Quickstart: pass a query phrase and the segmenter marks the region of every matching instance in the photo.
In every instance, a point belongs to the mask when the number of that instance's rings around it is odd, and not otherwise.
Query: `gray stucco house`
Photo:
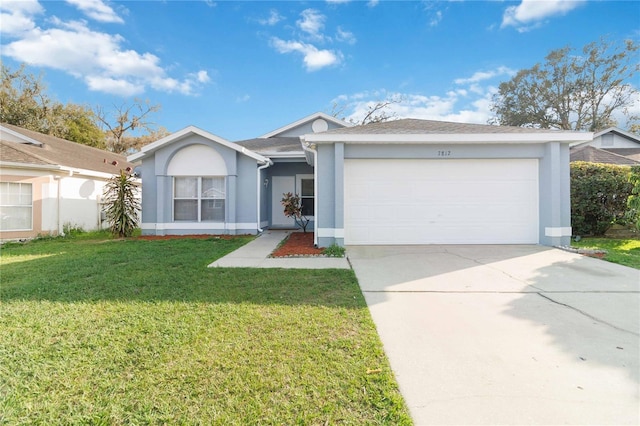
[[[593,135],[593,139],[579,144],[571,145],[571,161],[585,161],[625,165],[637,165],[640,161],[640,136],[615,127],[610,127]]]
[[[339,245],[440,244],[525,244],[566,245],[571,237],[569,192],[569,144],[591,140],[592,133],[533,129],[408,119],[354,126],[322,113],[316,113],[254,139],[232,142],[192,126],[150,144],[129,157],[129,161],[139,161],[143,184],[142,207],[142,232],[147,235],[184,234],[255,234],[266,228],[291,228],[294,221],[284,216],[280,202],[283,193],[292,192],[301,195],[303,208],[311,219],[317,246]]]

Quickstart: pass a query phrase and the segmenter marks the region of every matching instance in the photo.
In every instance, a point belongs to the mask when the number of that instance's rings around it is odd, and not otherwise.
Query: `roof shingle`
[[[570,149],[570,162],[578,161],[620,165],[638,165],[640,162],[634,160],[630,158],[591,146],[588,145]]]
[[[6,140],[0,135],[2,150],[0,159],[4,161],[31,164],[49,164],[113,174],[117,173],[122,169],[136,166],[132,163],[128,162],[125,156],[44,134],[7,124],[1,124],[1,126],[34,140],[43,144],[42,146],[36,146],[32,144],[12,142]]]
[[[272,137],[268,138],[258,138],[239,141],[235,142],[239,145],[265,156],[275,153],[291,153],[302,152],[303,150],[299,137]]]
[[[508,133],[557,133],[559,130],[527,128],[510,126],[503,126],[450,122],[416,119],[399,119],[382,122],[372,123],[362,125],[332,130],[325,132],[327,134],[475,134]]]

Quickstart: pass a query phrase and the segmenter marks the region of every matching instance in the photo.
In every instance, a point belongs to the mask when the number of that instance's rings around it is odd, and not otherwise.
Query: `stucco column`
[[[334,143],[334,213],[335,243],[341,246],[344,246],[344,143]]]
[[[548,142],[545,147],[545,155],[541,166],[540,189],[540,227],[541,232],[540,243],[551,246],[566,245],[570,244],[571,232],[570,203],[570,186],[568,145],[564,145],[557,142]]]
[[[226,199],[225,203],[226,205],[225,228],[227,234],[237,234],[236,227],[237,218],[236,212],[237,196],[236,198],[237,190],[237,175],[227,175],[227,186]]]
[[[156,199],[156,228],[155,235],[165,235],[165,231],[164,224],[172,221],[172,212],[171,207],[167,213],[165,208],[166,198],[169,197],[158,196]],[[157,190],[157,194],[172,194],[171,181],[170,177],[163,175],[158,175],[156,178]]]

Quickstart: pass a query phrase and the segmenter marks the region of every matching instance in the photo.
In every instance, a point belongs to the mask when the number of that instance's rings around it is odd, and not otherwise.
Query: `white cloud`
[[[379,4],[379,0],[370,0],[367,2],[367,6],[371,8],[375,7]]]
[[[123,36],[94,31],[88,27],[86,22],[75,21],[65,22],[53,17],[50,21],[52,28],[43,29],[38,27],[21,34],[20,38],[3,46],[3,54],[18,61],[38,66],[61,70],[85,81],[89,89],[125,96],[141,94],[147,87],[168,92],[177,92],[192,95],[198,86],[209,81],[209,77],[206,71],[201,71],[187,75],[182,81],[167,76],[165,69],[160,64],[160,58],[150,53],[140,53],[134,50],[121,48],[125,41]]]
[[[441,22],[442,18],[442,12],[440,11],[436,11],[433,15],[429,23],[429,26],[434,27],[438,25]]]
[[[339,51],[337,52],[325,49],[321,50],[310,44],[297,41],[285,41],[275,37],[271,39],[272,46],[280,53],[286,53],[297,52],[303,54],[303,60],[307,71],[315,71],[325,67],[336,65],[340,63],[342,59],[342,55]]]
[[[303,55],[303,59],[304,65],[307,71],[315,71],[327,67],[336,65],[342,62],[344,57],[341,51],[336,49],[322,49],[316,46],[320,44],[331,43],[338,41],[350,44],[355,44],[356,40],[354,34],[339,27],[337,27],[335,39],[324,34],[326,16],[314,9],[309,8],[304,10],[300,13],[300,18],[296,22],[296,26],[299,31],[294,34],[295,39],[286,41],[277,37],[270,38],[270,45],[278,52],[284,54],[295,52]]]
[[[584,2],[581,0],[523,0],[518,6],[510,6],[506,8],[503,17],[501,28],[510,26],[514,27],[520,32],[525,32],[541,26],[545,19],[555,16],[561,16],[578,7]]]
[[[207,71],[202,70],[194,74],[196,80],[200,83],[206,83],[210,81],[210,77],[208,75]]]
[[[357,40],[353,33],[342,29],[341,27],[338,27],[336,31],[336,40],[337,40],[341,42],[345,42],[351,45],[355,44]]]
[[[494,115],[491,109],[493,95],[497,92],[497,83],[502,76],[510,76],[513,72],[509,67],[501,66],[491,71],[486,70],[475,72],[471,77],[455,79],[451,82],[453,89],[441,93],[426,95],[420,93],[402,92],[395,92],[381,89],[350,94],[342,94],[330,101],[344,107],[345,119],[360,122],[376,103],[383,100],[393,99],[397,101],[390,104],[386,109],[387,114],[397,118],[412,118],[458,122],[486,124]]]
[[[483,96],[470,101],[463,93],[451,91],[442,96],[433,95],[429,96],[410,93],[389,93],[388,97],[400,99],[400,102],[390,104],[386,110],[387,114],[397,118],[413,118],[431,120],[485,124],[492,116],[490,109],[492,93],[488,92]],[[366,99],[347,101],[346,111],[350,111],[346,118],[355,122],[360,122],[368,112],[370,107],[374,105],[381,99],[386,99],[387,97],[372,96]],[[336,98],[337,103],[343,102],[344,96]]]
[[[12,0],[0,2],[0,21],[2,24],[0,27],[0,34],[7,36],[19,35],[35,28],[34,16],[43,12],[44,10],[37,0],[27,0],[13,1]]]
[[[447,9],[449,7],[447,5],[443,5],[441,1],[435,1],[432,0],[428,1],[422,1],[421,4],[424,12],[425,12],[428,19],[428,26],[435,27],[439,25],[443,18],[443,12],[441,8]]]
[[[300,13],[301,19],[297,20],[296,24],[298,28],[309,36],[312,40],[323,41],[325,36],[321,32],[324,28],[324,23],[326,19],[326,16],[313,9],[306,9]]]
[[[95,76],[88,76],[84,79],[89,89],[95,91],[117,94],[126,97],[134,96],[144,92],[144,85],[133,83],[123,79],[117,79],[109,77]]]
[[[66,2],[76,7],[90,18],[100,22],[111,23],[124,23],[123,19],[115,13],[115,11],[101,0],[66,0]]]
[[[478,71],[474,73],[471,77],[467,78],[459,78],[454,80],[454,83],[460,85],[472,83],[476,83],[482,81],[494,78],[500,76],[511,76],[515,75],[516,71],[504,66],[500,66],[494,70],[486,71]]]
[[[246,94],[245,95],[237,97],[236,100],[237,103],[242,103],[246,102],[250,100],[250,95]]]
[[[262,25],[273,26],[275,25],[284,19],[284,17],[280,15],[276,9],[271,9],[268,17],[263,19],[258,19],[258,23]]]

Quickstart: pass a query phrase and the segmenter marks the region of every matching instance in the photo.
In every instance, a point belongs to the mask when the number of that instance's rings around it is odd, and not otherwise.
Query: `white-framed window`
[[[226,194],[224,177],[174,177],[173,194],[173,221],[203,222],[225,222],[225,204]]]
[[[12,231],[33,230],[33,205],[32,184],[28,183],[14,182],[0,182],[0,230],[5,231]]]
[[[313,218],[314,214],[315,192],[314,179],[314,175],[296,175],[296,190],[301,199],[302,214],[309,218]]]
[[[614,135],[610,133],[601,136],[601,146],[604,147],[613,147],[614,143]]]

